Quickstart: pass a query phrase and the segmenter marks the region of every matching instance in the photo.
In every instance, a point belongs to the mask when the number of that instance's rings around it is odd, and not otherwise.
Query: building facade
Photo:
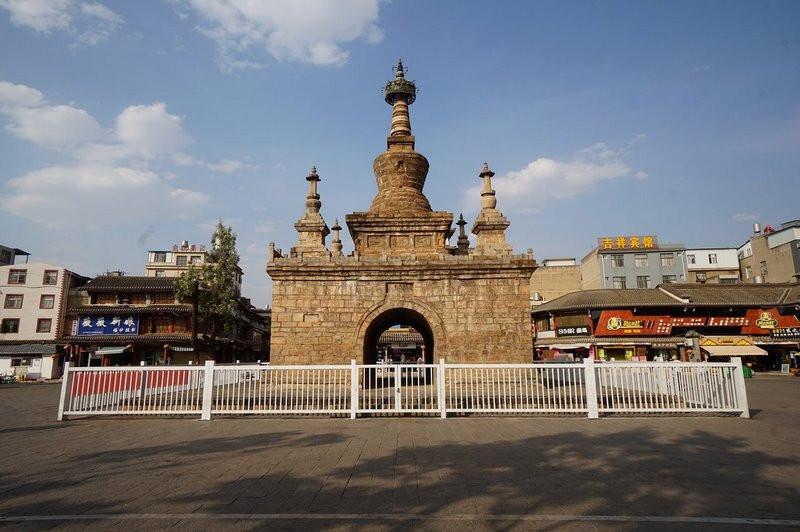
[[[530,277],[536,265],[530,255],[514,255],[504,236],[509,222],[496,207],[497,201],[490,182],[493,174],[486,164],[480,174],[482,182],[481,209],[471,229],[477,240],[475,247],[469,249],[465,233],[459,236],[459,246],[447,245],[454,232],[452,213],[433,210],[422,191],[430,164],[415,148],[408,109],[416,97],[416,88],[399,63],[395,78],[384,89],[385,101],[392,106],[392,120],[386,149],[372,163],[379,190],[368,211],[348,214],[345,219],[356,249],[348,256],[343,255],[338,222],[329,228],[320,213],[321,202],[317,187],[320,178],[314,168],[307,178],[309,185],[305,213],[295,225],[299,239],[287,256],[270,244],[267,270],[273,281],[271,360],[279,364],[345,363],[353,359],[370,364],[378,359],[377,343],[382,333],[394,325],[412,326],[424,338],[426,362],[443,357],[451,361],[478,362],[526,362],[531,359],[530,310]],[[334,232],[330,250],[326,245],[326,237]]]
[[[198,363],[208,359],[224,362],[268,360],[269,338],[269,317],[252,306],[248,300],[239,298],[231,316],[231,330],[214,338],[208,337],[202,323],[198,323],[198,344],[193,346],[191,321],[192,311],[191,302],[178,300],[175,294],[174,278],[138,276],[108,275],[96,277],[74,294],[67,309],[65,333],[61,339],[72,363],[83,365],[136,365],[143,362],[149,365],[161,365]]]
[[[778,230],[769,226],[765,227],[763,233],[759,230],[744,244],[738,250],[742,282],[748,283],[766,283],[789,282],[800,279],[800,220],[795,220],[782,224]]]
[[[686,250],[687,274],[688,272],[687,282],[727,284],[734,284],[740,282],[740,274],[738,252],[736,248],[695,248]]]
[[[676,244],[660,245],[656,236],[643,236],[598,237],[598,245],[581,260],[581,281],[583,290],[613,288],[619,289],[638,288],[652,288],[663,283],[685,283],[688,277],[686,259],[685,246]]]
[[[0,310],[0,372],[13,372],[33,378],[55,378],[60,376],[62,358],[57,343],[62,331],[69,291],[85,283],[88,279],[60,266],[44,263],[26,263],[0,266],[0,296],[2,303]]]
[[[16,257],[23,256],[26,258],[26,262],[27,264],[27,259],[30,254],[18,248],[13,248],[1,245],[0,246],[0,266],[11,265],[16,264]]]
[[[581,274],[580,267],[575,258],[558,258],[556,259],[544,259],[531,276],[530,285],[532,307],[538,306],[568,293],[581,290]]]
[[[145,267],[145,275],[149,277],[178,277],[192,266],[199,268],[207,261],[208,256],[205,245],[190,244],[188,241],[184,241],[179,244],[175,244],[168,250],[149,250],[147,260]]]
[[[722,360],[727,356],[742,356],[757,367],[774,370],[791,361],[800,349],[800,283],[751,285],[739,284],[666,284],[653,289],[606,289],[582,291],[569,294],[534,309],[532,315],[535,326],[535,346],[538,358],[547,359],[593,357],[602,360]]]

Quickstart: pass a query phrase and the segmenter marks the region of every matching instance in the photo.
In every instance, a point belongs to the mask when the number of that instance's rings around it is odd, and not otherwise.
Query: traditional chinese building
[[[413,327],[424,339],[426,362],[442,357],[455,362],[528,362],[532,355],[529,291],[530,277],[536,266],[530,255],[514,255],[504,233],[510,223],[498,209],[491,179],[494,174],[486,164],[480,174],[482,182],[481,210],[471,228],[477,243],[471,248],[464,229],[466,222],[460,218],[457,246],[447,244],[454,232],[452,212],[434,211],[422,190],[430,167],[427,159],[415,149],[408,108],[416,99],[416,87],[399,62],[395,78],[385,85],[385,100],[392,108],[391,126],[386,148],[373,162],[378,191],[367,211],[350,213],[344,218],[356,249],[348,255],[343,255],[338,222],[329,228],[321,214],[320,176],[314,168],[306,178],[309,184],[304,213],[295,225],[298,235],[297,244],[285,255],[270,244],[267,270],[273,281],[271,360],[277,364],[343,363],[353,359],[368,363],[377,360],[377,343],[382,333],[395,324]],[[332,229],[333,234],[330,249],[325,242]]]
[[[742,356],[762,367],[777,369],[800,349],[800,283],[751,285],[737,284],[667,284],[651,289],[605,289],[580,291],[565,295],[534,309],[532,315],[535,326],[535,349],[540,358],[547,359],[563,357],[580,358],[591,356],[601,360],[652,360],[656,358],[688,360],[725,360],[719,357]]]
[[[231,330],[228,335],[211,339],[203,333],[203,324],[199,324],[198,345],[193,346],[191,323],[192,306],[189,301],[179,301],[175,295],[174,278],[138,276],[108,275],[94,278],[80,290],[72,295],[65,322],[65,334],[61,339],[72,362],[81,365],[129,365],[144,362],[148,364],[182,364],[213,358],[218,362],[268,360],[269,316],[255,309],[247,299],[239,298],[233,312]]]

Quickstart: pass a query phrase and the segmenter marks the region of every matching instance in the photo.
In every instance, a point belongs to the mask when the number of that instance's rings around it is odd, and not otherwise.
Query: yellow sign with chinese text
[[[654,249],[658,248],[657,237],[652,235],[640,235],[638,236],[607,236],[598,238],[598,248],[602,250]]]

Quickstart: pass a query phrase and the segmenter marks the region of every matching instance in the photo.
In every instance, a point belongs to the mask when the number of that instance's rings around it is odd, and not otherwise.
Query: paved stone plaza
[[[521,417],[321,419],[221,418],[206,423],[195,419],[77,419],[62,423],[54,422],[59,385],[0,385],[0,447],[4,456],[0,464],[0,526],[16,529],[120,527],[137,530],[160,528],[196,529],[231,528],[246,530],[263,528],[314,529],[548,529],[728,529],[745,526],[743,519],[761,519],[751,525],[777,524],[776,529],[800,528],[800,378],[761,376],[747,383],[753,418],[563,418]],[[36,516],[36,521],[9,521],[9,516]],[[61,517],[94,514],[94,520]]]

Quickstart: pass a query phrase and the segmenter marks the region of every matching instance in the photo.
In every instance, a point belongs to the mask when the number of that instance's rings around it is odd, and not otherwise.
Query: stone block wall
[[[434,362],[443,357],[452,362],[529,362],[532,358],[531,322],[529,300],[529,281],[533,262],[526,258],[480,261],[470,257],[452,257],[447,261],[432,261],[427,265],[418,261],[403,267],[402,261],[376,261],[372,264],[346,257],[337,261],[320,262],[317,266],[300,267],[295,259],[278,258],[269,267],[273,280],[271,359],[273,364],[343,364],[352,360],[363,362],[364,337],[371,322],[383,312],[396,308],[409,309],[423,315],[434,335]]]

